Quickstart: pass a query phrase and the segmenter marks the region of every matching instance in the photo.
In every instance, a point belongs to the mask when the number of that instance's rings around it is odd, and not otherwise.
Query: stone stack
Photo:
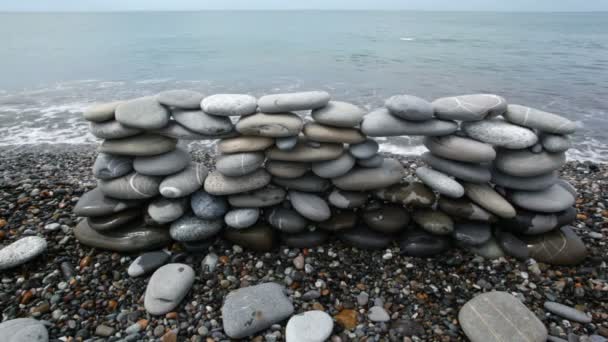
[[[332,235],[358,248],[384,248],[397,239],[404,254],[425,257],[443,253],[454,241],[489,258],[506,253],[522,259],[532,256],[543,262],[562,263],[578,262],[586,254],[581,242],[565,225],[574,220],[575,189],[557,178],[556,171],[564,163],[569,141],[566,135],[574,132],[574,124],[560,116],[506,103],[502,97],[482,94],[443,98],[430,103],[412,95],[398,95],[387,99],[384,107],[368,113],[354,104],[330,100],[330,94],[320,91],[268,95],[258,98],[241,94],[220,94],[204,97],[195,91],[175,90],[144,98],[95,106],[84,113],[94,135],[103,139],[93,170],[100,185],[82,197],[74,211],[85,218],[76,228],[76,237],[87,245],[119,251],[132,251],[162,247],[175,240],[191,251],[205,250],[218,236],[252,250],[267,251],[280,243],[297,248],[318,246]],[[422,155],[428,166],[415,170],[421,181],[405,182],[402,163],[379,154],[379,145],[373,138],[407,135],[424,136],[429,153]],[[218,139],[215,170],[193,162],[177,140],[212,140]],[[565,247],[551,250],[563,242]]]
[[[558,179],[557,171],[565,162],[565,152],[570,146],[568,135],[575,131],[575,123],[557,115],[518,105],[510,105],[499,95],[477,94],[436,99],[430,104],[411,96],[396,96],[386,101],[386,108],[376,112],[386,116],[391,115],[404,126],[410,122],[420,126],[429,126],[433,122],[449,122],[453,127],[439,134],[437,130],[425,133],[424,144],[430,152],[423,153],[422,159],[428,166],[417,168],[416,175],[440,196],[434,209],[414,210],[412,217],[421,230],[415,238],[421,239],[426,233],[440,236],[449,236],[459,245],[485,257],[494,258],[507,254],[520,259],[532,257],[538,261],[555,264],[576,264],[586,256],[585,246],[567,225],[576,219],[575,203],[576,191],[568,182]],[[363,132],[368,133],[367,127],[375,127],[373,123],[366,124],[371,115],[363,121]],[[409,247],[407,238],[401,242],[404,249]]]

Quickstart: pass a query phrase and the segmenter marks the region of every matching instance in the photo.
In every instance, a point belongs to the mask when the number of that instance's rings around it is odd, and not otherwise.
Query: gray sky
[[[121,11],[144,10],[204,10],[273,9],[283,9],[287,10],[300,9],[379,9],[428,10],[438,10],[451,11],[455,10],[476,11],[608,11],[608,0],[0,0],[0,11]]]

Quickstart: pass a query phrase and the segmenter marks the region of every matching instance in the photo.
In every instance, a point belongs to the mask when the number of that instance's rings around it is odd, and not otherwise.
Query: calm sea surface
[[[580,124],[571,158],[608,161],[608,13],[557,14],[399,12],[290,12],[270,11],[266,12],[198,12],[71,14],[24,14],[0,13],[0,145],[43,143],[84,143],[95,141],[86,131],[87,125],[80,117],[82,110],[92,102],[134,97],[174,88],[192,88],[206,93],[227,92],[246,92],[257,96],[265,93],[318,89],[328,90],[335,99],[350,101],[370,109],[382,104],[384,98],[397,93],[414,94],[430,100],[442,96],[481,92],[501,93],[510,103],[522,104],[565,115]],[[392,138],[383,143],[383,150],[406,153],[417,150],[418,139]]]

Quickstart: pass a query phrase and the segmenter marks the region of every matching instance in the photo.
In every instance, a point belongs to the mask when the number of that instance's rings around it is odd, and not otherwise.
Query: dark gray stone
[[[456,161],[442,158],[434,155],[428,152],[422,153],[422,160],[434,169],[452,176],[467,182],[480,183],[485,183],[491,180],[491,173],[488,167],[483,165]]]
[[[365,226],[358,226],[358,227],[341,232],[338,236],[338,238],[348,244],[358,248],[367,249],[383,249],[390,245],[394,237],[370,229]]]
[[[133,159],[129,157],[123,156],[117,156],[104,153],[99,153],[94,163],[93,168],[93,174],[96,178],[101,179],[110,179],[117,178],[123,176],[127,174],[133,170]]]
[[[213,219],[203,219],[191,214],[186,214],[171,224],[169,232],[172,238],[177,241],[184,242],[197,241],[211,238],[220,232],[223,227],[223,218]]]
[[[424,121],[410,121],[404,120],[392,115],[386,108],[379,108],[364,116],[361,126],[361,130],[365,135],[373,137],[383,137],[408,135],[441,136],[448,135],[454,132],[458,129],[458,124],[453,121],[449,121],[433,119]]]
[[[165,264],[170,259],[171,253],[165,250],[158,251],[148,252],[143,254],[138,257],[132,262],[128,268],[127,272],[130,277],[138,277],[146,274],[157,269],[161,266]]]
[[[141,206],[141,201],[133,200],[121,200],[107,197],[99,188],[94,188],[94,189],[83,194],[77,203],[74,208],[74,214],[78,216],[95,217],[105,216],[120,212],[127,209]]]
[[[455,223],[454,227],[454,231],[452,233],[452,237],[457,241],[465,245],[470,246],[479,246],[484,244],[490,240],[492,236],[492,231],[490,225],[486,223],[476,222],[471,221],[467,222],[459,222]]]
[[[202,190],[200,190],[194,193],[193,192],[190,202],[193,213],[200,218],[210,220],[217,219],[223,216],[228,210],[228,204],[225,197],[221,197],[212,195]]]
[[[306,230],[298,233],[289,233],[283,232],[281,235],[281,242],[285,245],[292,248],[314,248],[319,246],[323,244],[327,241],[328,237],[327,231],[320,230],[310,231]]]
[[[119,229],[106,232],[99,232],[93,229],[88,225],[87,220],[82,220],[74,229],[74,236],[83,244],[91,247],[109,250],[123,253],[127,253],[158,249],[164,247],[170,243],[171,239],[167,227],[159,227],[147,226],[140,223],[131,224]]]
[[[211,115],[206,113],[201,110],[195,110],[175,109],[172,113],[174,119],[186,128],[195,132],[206,135],[217,135],[230,133],[234,129],[230,118],[226,117]]]
[[[432,257],[442,253],[450,247],[449,240],[444,237],[433,235],[421,230],[413,230],[407,231],[399,238],[399,244],[402,254],[418,257]]]
[[[119,228],[132,221],[142,216],[142,212],[140,208],[134,208],[132,209],[128,209],[115,213],[104,216],[88,217],[87,219],[89,226],[95,230],[102,231],[106,231],[115,229]]]
[[[266,221],[273,227],[280,231],[292,234],[301,232],[307,227],[308,221],[302,216],[293,210],[281,207],[275,207],[270,210],[266,212]]]

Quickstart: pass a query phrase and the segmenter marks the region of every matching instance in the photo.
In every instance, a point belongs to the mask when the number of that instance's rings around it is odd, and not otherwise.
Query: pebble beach
[[[336,323],[331,334],[331,341],[450,341],[467,340],[458,322],[458,311],[468,301],[480,293],[494,290],[508,292],[522,301],[541,320],[553,341],[603,341],[608,335],[608,287],[606,243],[608,239],[608,165],[590,162],[568,161],[559,174],[579,191],[576,203],[577,218],[572,227],[588,248],[588,257],[577,266],[557,266],[518,260],[507,256],[494,260],[486,260],[465,250],[454,248],[434,258],[416,258],[402,255],[395,243],[385,250],[368,251],[348,246],[334,239],[318,248],[300,249],[282,246],[269,253],[250,252],[220,239],[202,253],[184,253],[176,243],[169,246],[171,261],[192,266],[195,276],[192,288],[177,308],[163,316],[151,316],[144,308],[144,293],[149,276],[130,277],[126,271],[138,255],[112,253],[84,246],[74,238],[73,229],[78,222],[72,210],[81,195],[97,186],[90,169],[96,157],[95,145],[40,145],[23,147],[3,147],[0,151],[0,244],[4,246],[23,237],[34,235],[45,237],[48,247],[43,255],[18,267],[1,271],[0,300],[3,321],[26,317],[38,319],[46,326],[50,341],[96,340],[101,341],[208,341],[229,340],[222,326],[221,308],[227,294],[236,289],[267,282],[283,284],[296,312],[320,310],[330,315]],[[543,306],[546,301],[562,303],[591,315],[592,323],[578,323],[552,313]],[[256,341],[280,341],[285,339],[285,324],[275,324],[249,338]],[[214,151],[194,148],[191,152],[193,160],[213,169]],[[419,159],[392,155],[404,165],[408,177],[415,178],[415,168],[423,164]]]

